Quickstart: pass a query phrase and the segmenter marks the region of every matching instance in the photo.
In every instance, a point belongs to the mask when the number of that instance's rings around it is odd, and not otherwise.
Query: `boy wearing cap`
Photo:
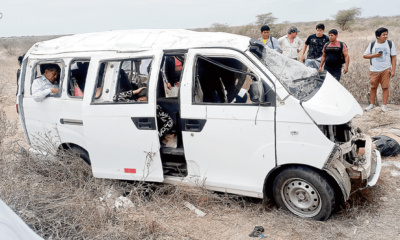
[[[297,36],[298,32],[301,32],[295,27],[293,26],[289,28],[288,33],[288,34],[280,38],[279,39],[278,41],[280,45],[281,51],[282,54],[294,60],[297,60],[297,56],[300,51],[301,50],[303,45],[303,41],[298,37]]]
[[[381,84],[382,91],[383,95],[383,104],[381,107],[382,111],[387,112],[387,106],[386,106],[389,95],[389,88],[390,78],[393,78],[395,74],[396,62],[396,49],[394,43],[388,39],[388,29],[384,28],[380,28],[375,31],[376,41],[370,43],[365,52],[363,56],[366,59],[370,59],[370,73],[369,71],[371,88],[370,93],[370,105],[363,110],[369,111],[373,109],[377,90],[379,84]]]
[[[261,27],[261,33],[262,37],[261,37],[257,40],[264,42],[262,43],[272,49],[276,50],[277,52],[281,53],[281,52],[278,41],[276,38],[270,36],[270,30],[269,26],[265,25]]]

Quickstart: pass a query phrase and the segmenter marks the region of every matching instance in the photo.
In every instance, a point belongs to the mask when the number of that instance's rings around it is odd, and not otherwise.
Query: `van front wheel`
[[[335,193],[333,188],[325,177],[316,171],[310,168],[302,166],[294,166],[285,169],[278,174],[274,181],[273,188],[273,195],[275,200],[279,207],[289,211],[298,216],[302,217],[311,218],[322,221],[327,220],[331,214],[335,206]]]

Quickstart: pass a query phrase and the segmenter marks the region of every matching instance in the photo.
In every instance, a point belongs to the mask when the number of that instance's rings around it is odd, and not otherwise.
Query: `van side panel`
[[[291,164],[300,164],[312,166],[319,169],[322,169],[325,162],[331,153],[334,143],[329,140],[301,107],[297,100],[292,97],[288,97],[285,102],[285,105],[277,107],[277,120],[276,124],[277,138],[277,158],[278,165]]]

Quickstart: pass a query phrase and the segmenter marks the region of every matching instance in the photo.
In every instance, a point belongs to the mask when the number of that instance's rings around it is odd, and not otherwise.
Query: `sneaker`
[[[388,110],[387,106],[385,105],[381,105],[381,109],[383,112],[387,112]]]
[[[375,105],[371,104],[367,107],[363,109],[368,112],[369,111],[371,111],[374,107],[375,109]]]

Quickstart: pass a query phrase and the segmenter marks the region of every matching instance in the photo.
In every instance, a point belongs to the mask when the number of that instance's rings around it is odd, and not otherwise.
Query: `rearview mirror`
[[[265,102],[265,92],[263,84],[261,81],[251,82],[249,90],[250,98],[252,102],[261,103]]]

